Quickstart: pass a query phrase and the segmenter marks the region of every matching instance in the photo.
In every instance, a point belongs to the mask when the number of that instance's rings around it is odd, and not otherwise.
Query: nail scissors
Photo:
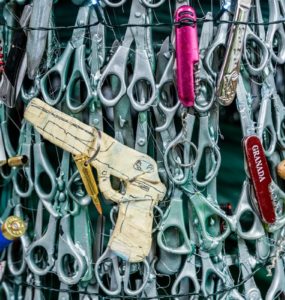
[[[66,103],[68,108],[71,112],[76,113],[83,111],[87,106],[93,97],[89,76],[86,69],[85,56],[85,46],[84,42],[86,33],[86,28],[84,27],[88,24],[90,13],[90,6],[81,6],[79,9],[75,25],[81,27],[74,30],[72,36],[65,49],[58,61],[42,78],[40,83],[42,95],[47,103],[53,106],[57,105],[61,100],[65,91],[66,91]],[[86,93],[83,101],[78,101],[75,97],[74,93],[75,87],[81,80],[84,84]],[[75,53],[73,65],[69,81],[67,80],[69,68],[72,58],[73,51]],[[52,83],[59,80],[60,81],[59,90],[53,90]]]
[[[127,93],[130,100],[131,104],[136,111],[143,111],[147,109],[152,105],[156,98],[156,88],[150,57],[150,52],[149,29],[142,27],[128,27],[125,34],[122,44],[113,55],[100,77],[97,90],[99,98],[104,105],[109,106],[113,106]],[[134,24],[143,25],[147,24],[149,18],[147,9],[141,4],[139,0],[134,0],[132,3],[128,24]],[[130,48],[133,41],[136,43],[135,56],[135,62],[134,69],[130,83],[128,84],[125,79]],[[116,94],[109,97],[104,96],[104,86],[112,76],[116,76],[120,83]],[[141,82],[147,86],[148,91],[145,103],[138,102],[135,95],[136,87],[139,82]]]

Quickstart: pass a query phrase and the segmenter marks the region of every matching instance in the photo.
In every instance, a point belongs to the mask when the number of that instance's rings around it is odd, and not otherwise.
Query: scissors
[[[267,44],[265,42],[265,33],[263,25],[257,25],[253,29],[248,25],[245,34],[244,51],[243,58],[245,62],[245,66],[250,75],[255,76],[261,76],[264,69],[269,60],[270,56],[270,52],[269,52]],[[261,13],[260,4],[260,0],[252,0],[251,8],[252,22],[263,22]],[[254,55],[257,53],[259,55]],[[249,50],[246,49],[249,47]]]
[[[221,51],[226,48],[227,42],[227,37],[229,29],[229,25],[228,21],[230,21],[232,2],[231,0],[226,0],[222,2],[221,8],[223,13],[220,19],[221,22],[218,27],[215,35],[211,44],[207,48],[205,52],[204,62],[203,62],[206,72],[211,75],[213,79],[216,79],[218,71],[221,66],[222,61],[223,57],[221,57]]]
[[[90,29],[90,36],[92,41],[91,43],[90,66],[90,81],[92,90],[96,91],[99,78],[99,69],[103,66],[105,59],[106,54],[105,51],[106,47],[105,42],[105,26],[100,23],[96,26],[92,26]],[[102,107],[98,97],[97,93],[94,93],[93,98],[90,102],[89,115],[89,123],[92,127],[92,125],[98,129],[103,131],[103,118]],[[90,24],[94,24],[94,23],[98,22],[98,18],[95,8],[90,13]],[[103,17],[103,12],[101,8],[100,13]],[[98,11],[100,8],[98,6]]]
[[[40,66],[46,47],[46,43],[48,34],[48,31],[44,30],[32,30],[28,32],[27,47],[27,71],[29,79],[34,79]],[[53,0],[45,0],[41,1],[33,2],[32,12],[30,20],[30,27],[35,28],[44,28],[48,27],[50,16],[52,14],[52,10]]]
[[[147,284],[150,273],[150,268],[149,264],[145,258],[142,263],[136,264],[132,264],[128,262],[124,261],[120,261],[117,255],[111,250],[107,247],[105,251],[97,261],[95,265],[95,275],[98,283],[101,289],[108,295],[112,296],[119,295],[122,291],[122,284],[123,286],[123,290],[127,295],[134,296],[139,295],[144,289],[146,284]],[[130,282],[132,275],[136,273],[143,277],[141,286],[134,289],[130,286]],[[104,283],[103,278],[108,274],[112,277],[113,275],[113,286],[107,287]],[[142,266],[143,264],[143,271],[141,271]]]
[[[28,164],[21,167],[13,167],[12,173],[13,175],[12,179],[16,193],[23,198],[30,197],[34,189],[42,201],[43,200],[48,208],[54,197],[57,190],[57,185],[55,173],[47,157],[47,153],[43,142],[39,133],[35,132],[32,127],[32,125],[24,121],[21,130],[19,142],[19,147],[17,155],[22,155],[28,160]],[[34,136],[34,142],[33,139],[33,134]],[[32,175],[32,170],[34,171]]]
[[[84,39],[85,41],[86,27],[79,28],[74,29],[71,39],[68,43],[63,53],[56,64],[43,76],[40,82],[41,90],[44,100],[49,104],[53,106],[57,105],[62,98],[65,91],[66,91],[66,103],[69,110],[75,114],[84,110],[90,102],[93,97],[93,94],[89,77],[86,69],[85,58],[85,48]],[[79,8],[75,26],[84,26],[88,24],[90,13],[90,6],[83,6]],[[84,100],[78,104],[78,100],[74,98],[74,93],[75,87],[81,80],[84,84],[85,90],[86,91]],[[67,80],[70,65],[73,52],[75,53],[73,66],[69,80]],[[52,85],[60,80],[59,89],[54,92]]]
[[[60,169],[60,174],[57,178],[58,189],[54,199],[58,202],[61,218],[56,218],[50,213],[48,225],[46,232],[37,239],[32,242],[26,253],[26,261],[31,271],[37,275],[42,276],[55,269],[61,282],[70,285],[78,283],[85,273],[86,271],[86,266],[85,253],[79,244],[75,244],[70,231],[71,227],[71,218],[68,195],[65,188],[68,182],[70,163],[70,154],[64,151],[63,154]],[[57,249],[57,258],[55,258],[55,248],[57,228],[58,222],[61,229],[59,233]],[[71,269],[65,267],[65,261],[68,256],[74,262],[69,266]],[[36,227],[41,227],[43,215],[39,215],[39,226],[36,222]],[[38,262],[36,257],[39,252],[44,254],[43,255]],[[41,228],[36,229],[41,232]]]
[[[248,249],[244,240],[240,238],[238,238],[239,260],[240,268],[242,273],[242,277],[245,281],[243,285],[244,285],[244,294],[246,299],[262,299],[260,291],[257,286],[254,279],[251,275],[252,273],[252,269],[255,267],[256,263],[255,259],[249,254]]]
[[[113,106],[127,93],[133,108],[137,111],[143,111],[149,108],[154,102],[156,98],[156,87],[151,63],[149,58],[150,50],[149,29],[142,27],[128,27],[125,34],[124,39],[122,43],[112,57],[100,77],[97,90],[98,95],[102,103],[107,106]],[[149,19],[147,8],[142,5],[139,0],[134,0],[132,3],[128,24],[132,24],[145,25],[147,20]],[[128,86],[125,78],[127,69],[128,58],[130,50],[130,46],[134,40],[136,45],[135,54],[135,62],[134,69],[131,80]],[[103,91],[104,87],[112,75],[117,77],[120,83],[116,95],[110,95],[110,97],[106,97]],[[137,84],[140,82],[146,85],[148,90],[147,97],[145,103],[138,102],[135,95]]]
[[[193,296],[188,296],[190,300],[199,299],[200,285],[199,281],[197,277],[197,271],[196,269],[198,264],[196,256],[197,252],[196,246],[198,246],[198,240],[197,235],[195,231],[193,222],[191,221],[189,223],[189,234],[194,247],[192,252],[188,253],[183,266],[181,270],[177,276],[172,286],[171,293],[175,298],[173,299],[177,300],[181,298],[181,294],[186,294],[190,292],[194,294]],[[193,220],[193,214],[192,209],[188,202],[189,221],[190,220]],[[175,295],[179,295],[179,297],[175,297]]]
[[[188,179],[190,168],[194,165],[193,158],[190,151],[192,146],[196,155],[197,155],[197,149],[195,145],[191,142],[194,125],[195,120],[195,116],[190,113],[186,113],[182,118],[182,128],[181,132],[177,135],[175,139],[170,142],[167,146],[164,152],[164,166],[169,178],[174,184],[179,185],[183,185]],[[183,158],[182,163],[179,153],[176,151],[179,145],[183,145]],[[185,169],[184,174],[181,169]],[[174,169],[173,171],[170,169]]]
[[[277,24],[269,24],[266,37],[266,42],[269,46],[270,53],[274,62],[278,64],[283,64],[285,61],[285,33],[284,28],[282,23]],[[284,19],[285,15],[285,6],[283,1],[277,0],[268,1],[269,7],[269,22],[275,22],[281,19]],[[278,45],[277,50],[276,49],[276,44]]]

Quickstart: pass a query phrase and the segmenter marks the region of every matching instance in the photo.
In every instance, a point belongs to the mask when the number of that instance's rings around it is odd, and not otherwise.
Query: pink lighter
[[[175,28],[175,37],[176,59],[176,81],[178,92],[178,96],[180,101],[184,106],[189,107],[194,106],[195,96],[195,92],[198,88],[198,80],[197,76],[199,69],[198,70],[199,56],[198,35],[197,31],[196,16],[195,10],[191,7],[187,5],[184,5],[176,10],[174,18],[176,23],[182,22],[185,24],[177,24]]]

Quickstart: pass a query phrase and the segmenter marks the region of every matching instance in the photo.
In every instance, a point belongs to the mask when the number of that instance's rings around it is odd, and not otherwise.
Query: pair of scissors
[[[285,31],[282,23],[273,24],[280,19],[284,19],[285,15],[285,3],[281,0],[274,0],[268,1],[269,7],[269,22],[274,22],[268,26],[266,37],[266,42],[269,46],[270,53],[274,62],[278,64],[283,64],[285,61]]]
[[[194,225],[192,221],[189,221],[189,233],[192,243],[194,247],[192,252],[187,254],[187,256],[185,259],[184,264],[176,278],[172,286],[171,293],[175,300],[177,300],[181,298],[183,294],[191,293],[195,294],[192,296],[189,295],[187,299],[192,299],[190,300],[199,299],[200,285],[197,275],[197,267],[198,263],[197,258],[197,252],[198,240],[197,235],[195,231]],[[193,214],[191,206],[188,201],[188,206],[189,220],[193,220]]]
[[[137,27],[128,27],[125,34],[122,44],[116,50],[100,77],[98,85],[97,92],[102,104],[106,106],[113,106],[126,94],[127,94],[133,108],[137,111],[143,111],[149,108],[154,102],[156,98],[156,89],[152,65],[149,57],[151,53],[150,49],[151,43],[149,39],[149,28],[144,27],[141,25],[146,25],[149,17],[147,8],[141,4],[139,0],[134,0],[132,4],[128,23],[140,25]],[[131,80],[129,85],[126,80],[126,76],[129,54],[131,49],[131,45],[134,41],[136,46],[135,53],[135,62]],[[141,82],[147,87],[147,93],[145,103],[140,103],[136,97],[136,92],[137,84]],[[104,92],[110,83],[112,76],[117,77],[119,84],[117,92],[110,95],[108,95]]]
[[[55,106],[62,100],[65,92],[66,92],[66,103],[68,108],[71,112],[76,113],[83,111],[88,105],[93,97],[93,92],[92,90],[89,76],[87,72],[85,60],[86,51],[86,47],[84,43],[86,35],[86,30],[85,26],[89,23],[90,11],[90,6],[81,6],[79,9],[75,25],[81,27],[74,29],[72,36],[65,49],[58,61],[42,78],[40,82],[41,90],[44,100],[50,105]],[[75,87],[82,82],[85,90],[83,101],[77,99],[75,92]],[[73,66],[69,80],[68,81],[69,68],[72,58],[74,52],[74,61]],[[56,89],[53,88],[56,84]]]
[[[27,71],[29,79],[34,79],[40,66],[44,53],[46,49],[46,44],[48,33],[48,31],[44,30],[32,30],[28,32],[27,47]],[[44,28],[48,27],[50,16],[52,14],[52,10],[53,0],[44,0],[42,1],[33,2],[32,12],[29,26],[33,28]]]
[[[27,122],[23,121],[19,141],[19,147],[17,153],[18,156],[24,156],[28,163],[20,167],[13,167],[12,174],[12,178],[15,190],[18,195],[23,198],[30,197],[34,189],[41,200],[46,201],[45,203],[52,202],[57,189],[57,185],[54,170],[48,158],[45,146],[39,133],[33,130],[32,125]]]
[[[78,283],[86,272],[86,261],[84,251],[78,244],[75,246],[76,241],[73,240],[70,230],[71,230],[71,214],[68,196],[66,189],[68,182],[70,163],[70,154],[64,150],[60,167],[60,173],[57,179],[57,185],[58,189],[54,199],[57,201],[60,211],[60,217],[56,218],[50,213],[48,225],[46,232],[37,239],[32,242],[26,253],[26,261],[31,271],[37,275],[42,276],[55,269],[61,282],[70,285]],[[61,229],[59,233],[57,251],[57,258],[55,258],[55,247],[57,228],[59,224]],[[41,227],[43,215],[39,215],[39,223],[35,225]],[[71,264],[66,268],[65,262],[67,258],[71,259]],[[36,258],[41,252],[43,256],[38,262]]]
[[[150,273],[150,265],[146,257],[141,263],[131,263],[119,258],[108,246],[101,256],[96,261],[94,270],[96,279],[100,287],[107,295],[111,296],[115,296],[121,294],[121,292],[125,292],[128,296],[136,296],[141,294],[145,287],[148,281]],[[118,212],[118,208],[116,206],[111,209],[110,214],[110,219],[114,229],[115,223],[116,213]],[[130,280],[133,274],[137,274],[134,276],[139,276],[140,280],[140,285],[136,286],[137,287],[130,286]],[[106,283],[106,279],[109,284],[107,287]],[[112,233],[112,228],[110,231],[110,236]]]
[[[142,263],[132,264],[126,261],[121,261],[115,253],[111,249],[107,247],[105,251],[97,261],[95,265],[95,275],[98,283],[100,287],[106,295],[114,296],[119,295],[123,291],[130,296],[136,296],[142,293],[148,281],[150,273],[150,266],[146,258]],[[140,277],[141,286],[137,287],[130,286],[132,275],[135,277],[138,276]],[[110,286],[106,286],[105,281],[107,279],[106,276],[110,278],[111,282]]]
[[[261,294],[259,288],[258,288],[254,279],[251,275],[254,268],[256,264],[254,257],[250,255],[246,244],[244,240],[240,238],[238,238],[239,259],[239,263],[242,275],[243,280],[245,280],[244,284],[244,294],[246,299],[262,299]]]
[[[270,58],[270,52],[268,46],[265,42],[265,33],[263,25],[256,25],[253,27],[247,26],[245,37],[243,53],[244,66],[251,76],[262,76],[263,71],[267,64]],[[251,22],[263,23],[262,19],[260,5],[260,0],[252,0],[252,4],[250,14],[251,12]]]

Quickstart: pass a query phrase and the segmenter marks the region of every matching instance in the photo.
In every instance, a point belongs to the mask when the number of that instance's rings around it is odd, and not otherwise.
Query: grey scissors
[[[101,75],[98,85],[97,92],[102,103],[107,106],[114,106],[121,99],[123,95],[127,94],[134,109],[138,111],[143,111],[147,109],[152,105],[156,98],[156,87],[151,63],[149,58],[150,52],[149,54],[150,43],[148,31],[149,29],[142,27],[128,27],[125,34],[124,39],[122,43],[112,57]],[[139,0],[134,0],[132,3],[129,20],[130,25],[131,24],[145,25],[149,18],[147,9],[141,4]],[[130,46],[134,40],[136,45],[135,54],[135,64],[132,78],[128,86],[125,78],[127,69],[128,58],[130,50]],[[105,97],[103,90],[105,85],[112,76],[116,76],[120,83],[116,94],[109,97]],[[148,88],[147,98],[145,103],[139,103],[135,96],[136,87],[138,82],[144,82]]]
[[[240,238],[238,238],[239,258],[239,262],[242,274],[242,278],[245,280],[244,285],[244,294],[246,299],[261,299],[261,295],[260,291],[257,286],[253,277],[248,277],[252,274],[252,270],[256,264],[256,262],[254,258],[249,254],[247,246],[244,240]]]
[[[269,46],[269,48],[273,61],[279,64],[283,64],[285,61],[285,33],[284,28],[282,22],[277,24],[270,24],[268,28],[266,37],[266,41]],[[279,19],[284,19],[285,15],[285,3],[281,0],[268,0],[269,8],[269,22],[275,22],[281,20]],[[275,44],[277,43],[277,54],[275,51],[276,49]]]
[[[59,279],[64,283],[70,285],[78,283],[86,271],[86,262],[82,248],[77,243],[76,247],[70,232],[71,224],[71,217],[67,192],[65,188],[68,182],[70,163],[70,154],[64,151],[60,168],[60,174],[57,179],[58,183],[58,189],[55,198],[59,206],[61,218],[56,218],[50,213],[47,230],[41,237],[32,242],[27,251],[26,260],[29,267],[32,272],[40,276],[45,275],[55,267]],[[74,260],[74,264],[71,268],[71,272],[64,267],[64,261],[67,257],[72,257]],[[57,252],[57,257],[55,260],[55,246],[58,221],[61,229],[59,233]],[[35,258],[40,249],[44,255],[38,263]],[[42,214],[39,218],[39,226],[41,226],[43,217]]]
[[[149,276],[150,272],[150,266],[146,259],[140,264],[132,264],[125,261],[121,261],[115,253],[107,247],[105,251],[97,261],[95,265],[95,275],[101,289],[108,295],[112,296],[119,295],[122,291],[122,283],[123,285],[123,290],[127,295],[134,296],[139,295],[143,290],[148,281]],[[142,279],[142,284],[134,289],[130,285],[130,280],[133,272],[137,273],[141,273]],[[113,286],[107,287],[104,283],[103,279],[108,273],[110,277],[114,276],[113,280],[111,279]],[[141,271],[141,265],[143,265],[143,271]]]
[[[267,64],[269,59],[270,54],[267,46],[265,42],[265,34],[264,29],[262,25],[256,26],[256,28],[252,28],[249,26],[247,26],[247,30],[245,35],[244,50],[243,58],[245,61],[245,66],[249,73],[254,76],[261,76],[263,71]],[[262,19],[260,5],[260,0],[254,0],[251,7],[251,14],[252,16],[251,21],[254,22],[262,23]],[[247,51],[247,47],[249,47],[249,51]],[[254,53],[258,53],[258,59],[256,54]],[[251,47],[255,47],[252,49]]]
[[[89,76],[86,69],[85,56],[85,48],[84,39],[85,41],[86,27],[74,29],[72,37],[58,61],[42,78],[40,83],[42,95],[47,103],[53,106],[58,104],[62,98],[66,89],[66,101],[68,109],[73,113],[77,113],[85,109],[93,97]],[[90,6],[84,6],[79,8],[79,9],[76,21],[76,26],[84,26],[88,24],[90,12]],[[86,93],[83,101],[79,101],[75,99],[74,93],[75,85],[81,81],[84,83]],[[67,80],[69,67],[73,52],[75,53],[73,66],[69,81]],[[60,80],[59,89],[54,91],[52,85]]]
[[[221,58],[216,59],[216,56],[219,55],[221,56],[221,50],[226,48],[227,40],[227,36],[229,29],[229,23],[227,23],[230,19],[231,14],[233,5],[231,0],[222,1],[221,9],[224,10],[220,20],[225,22],[221,22],[218,27],[214,39],[205,52],[204,65],[207,72],[211,75],[214,80],[217,75],[219,66],[217,63],[221,64]]]
[[[21,197],[25,198],[30,196],[34,189],[40,198],[44,201],[51,202],[55,195],[57,189],[57,185],[55,177],[55,173],[48,159],[44,144],[39,133],[35,132],[30,124],[24,121],[21,130],[19,142],[19,147],[17,155],[21,155],[25,157],[28,162],[27,164],[21,167],[14,167],[12,171],[13,176],[12,179],[16,193]],[[33,144],[33,133],[34,131],[35,140]],[[35,172],[32,174],[32,169]]]

